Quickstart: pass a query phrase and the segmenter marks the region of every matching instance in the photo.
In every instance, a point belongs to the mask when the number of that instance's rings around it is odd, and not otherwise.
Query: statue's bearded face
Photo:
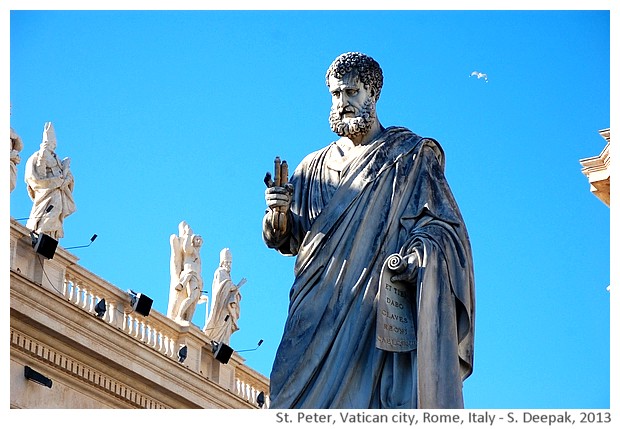
[[[329,120],[331,129],[340,136],[352,138],[358,136],[363,136],[368,132],[376,119],[375,101],[370,91],[366,89],[355,73],[349,73],[341,78],[330,76],[328,82],[329,89],[332,96],[332,106],[330,111]]]

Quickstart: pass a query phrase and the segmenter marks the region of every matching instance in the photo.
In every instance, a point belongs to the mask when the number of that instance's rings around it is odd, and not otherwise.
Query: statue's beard
[[[360,136],[364,136],[369,132],[372,125],[375,120],[375,106],[371,98],[369,98],[362,107],[357,117],[351,118],[341,118],[341,113],[334,106],[330,111],[329,120],[331,130],[342,137],[354,138]]]

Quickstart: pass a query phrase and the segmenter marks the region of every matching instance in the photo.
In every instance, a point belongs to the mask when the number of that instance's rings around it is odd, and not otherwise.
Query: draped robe
[[[266,244],[286,255],[296,255],[295,280],[291,289],[288,316],[270,377],[271,408],[342,408],[463,408],[462,381],[471,374],[473,365],[474,293],[473,263],[468,234],[458,207],[444,175],[443,151],[436,141],[418,136],[405,128],[389,127],[372,142],[355,150],[360,152],[339,167],[334,161],[343,155],[336,142],[307,156],[297,168],[290,180],[294,187],[290,212],[291,234],[284,242]],[[393,253],[410,254],[415,249],[423,256],[417,278],[411,285],[413,297],[410,301],[415,317],[417,348],[408,352],[387,352],[376,347],[376,319],[380,271],[386,258]]]
[[[239,287],[232,282],[230,271],[220,267],[215,271],[212,286],[213,300],[211,306],[211,311],[204,330],[211,338],[219,343],[229,344],[231,335],[239,329],[238,324],[238,320],[240,316],[240,305],[241,295],[239,291]]]
[[[64,219],[76,211],[76,206],[73,196],[74,178],[70,170],[57,157],[53,151],[41,149],[30,156],[26,163],[25,170],[25,178],[28,194],[33,202],[33,206],[26,227],[34,231],[47,234],[56,239],[64,237],[64,229],[63,225]]]

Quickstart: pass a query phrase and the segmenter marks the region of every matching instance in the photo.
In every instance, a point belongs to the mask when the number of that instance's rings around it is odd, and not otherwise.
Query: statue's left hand
[[[394,281],[400,281],[409,283],[413,283],[416,281],[420,264],[420,257],[418,253],[414,251],[413,253],[406,255],[403,259],[406,263],[404,269],[398,274],[393,276],[392,279]]]

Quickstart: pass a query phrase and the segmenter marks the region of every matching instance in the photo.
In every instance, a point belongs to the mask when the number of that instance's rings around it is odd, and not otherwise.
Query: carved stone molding
[[[12,328],[10,334],[11,345],[15,349],[27,354],[48,366],[57,369],[74,378],[79,382],[87,384],[100,390],[107,394],[127,402],[132,408],[163,409],[170,408],[152,398],[132,388],[126,384],[87,365],[74,359],[67,355],[17,330]]]
[[[608,142],[601,153],[597,156],[581,159],[580,162],[582,166],[582,173],[587,177],[590,184],[590,191],[609,207],[610,205],[610,157],[609,153],[610,145],[610,128],[599,130],[599,134]]]

